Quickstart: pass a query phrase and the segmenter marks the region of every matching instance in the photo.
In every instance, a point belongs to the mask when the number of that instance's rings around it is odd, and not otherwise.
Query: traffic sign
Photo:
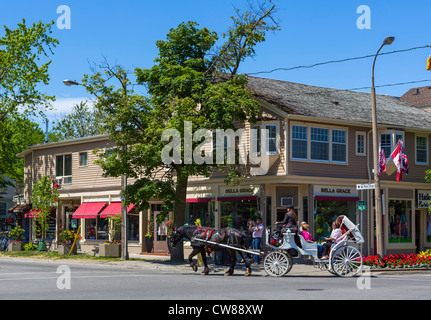
[[[358,201],[357,204],[357,210],[360,211],[365,211],[366,209],[367,202],[365,201]]]
[[[367,183],[365,184],[357,184],[356,186],[356,190],[364,190],[375,189],[375,183]]]

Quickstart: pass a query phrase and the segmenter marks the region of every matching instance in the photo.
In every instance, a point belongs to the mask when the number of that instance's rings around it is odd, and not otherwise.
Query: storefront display
[[[186,217],[185,222],[188,224],[199,224],[203,226],[211,227],[215,227],[214,212],[214,206],[213,202],[188,202],[186,205]]]
[[[411,243],[412,241],[411,229],[412,207],[412,202],[407,200],[390,200],[389,203],[389,243]]]

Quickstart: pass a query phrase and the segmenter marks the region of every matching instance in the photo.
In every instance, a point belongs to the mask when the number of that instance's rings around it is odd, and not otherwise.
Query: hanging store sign
[[[315,185],[314,188],[314,196],[324,196],[345,197],[357,197],[358,195],[357,189],[353,187],[337,186],[327,186]]]
[[[429,208],[429,202],[431,199],[430,195],[430,191],[422,190],[418,190],[417,204],[417,208]]]

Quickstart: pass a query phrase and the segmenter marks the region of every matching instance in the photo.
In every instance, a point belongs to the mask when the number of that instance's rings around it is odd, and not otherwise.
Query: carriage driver
[[[278,231],[280,231],[283,233],[287,231],[289,228],[292,233],[296,233],[297,229],[297,217],[292,205],[288,205],[287,207],[287,211],[283,220],[275,222]]]

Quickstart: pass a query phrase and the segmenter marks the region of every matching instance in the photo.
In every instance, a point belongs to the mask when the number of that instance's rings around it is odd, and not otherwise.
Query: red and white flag
[[[397,181],[400,181],[402,178],[402,174],[404,171],[407,175],[408,173],[409,168],[407,156],[404,148],[403,143],[400,139],[397,146],[394,150],[391,155],[391,157],[393,160],[397,168]]]
[[[386,164],[387,162],[384,150],[381,148],[381,144],[379,141],[379,157],[378,170],[379,175],[386,171]]]

